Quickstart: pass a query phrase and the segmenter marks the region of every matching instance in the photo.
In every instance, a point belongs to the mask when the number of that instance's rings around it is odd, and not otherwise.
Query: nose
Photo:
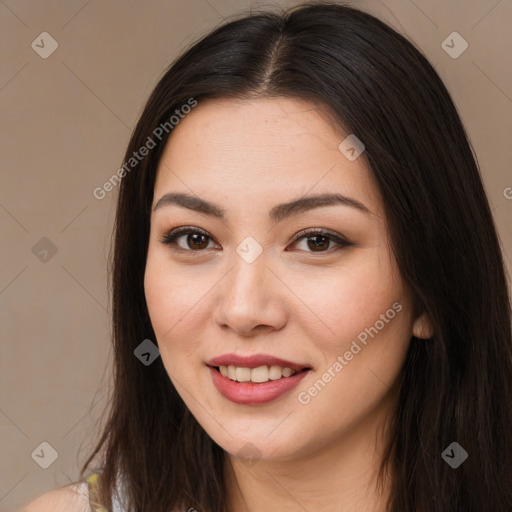
[[[236,253],[233,259],[233,265],[217,289],[216,306],[214,315],[216,323],[224,330],[229,329],[244,337],[252,337],[267,331],[280,330],[285,324],[287,314],[285,304],[285,287],[271,267],[264,251],[255,261],[248,263]]]

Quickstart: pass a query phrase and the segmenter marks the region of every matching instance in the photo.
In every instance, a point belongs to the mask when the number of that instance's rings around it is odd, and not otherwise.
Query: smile
[[[207,364],[214,386],[221,395],[236,404],[251,405],[268,403],[282,396],[298,385],[300,381],[310,373],[312,367],[306,364],[297,363],[266,354],[242,355],[231,353],[210,359]]]
[[[221,374],[233,381],[241,382],[264,383],[270,380],[274,381],[283,378],[287,378],[297,373],[297,371],[287,367],[283,367],[275,365],[269,366],[264,365],[254,368],[231,366],[222,366],[218,367]]]

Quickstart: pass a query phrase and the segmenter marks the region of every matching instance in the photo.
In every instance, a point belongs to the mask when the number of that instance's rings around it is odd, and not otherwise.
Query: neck
[[[388,472],[380,483],[377,477],[389,434],[388,422],[394,401],[390,398],[349,432],[325,444],[322,449],[281,461],[260,460],[250,467],[241,460],[229,455],[226,467],[226,483],[228,492],[229,512],[266,512],[270,510],[279,510],[285,512],[304,512],[304,510],[321,510],[325,512],[347,512],[356,510],[362,512],[383,512],[390,492],[391,480]]]

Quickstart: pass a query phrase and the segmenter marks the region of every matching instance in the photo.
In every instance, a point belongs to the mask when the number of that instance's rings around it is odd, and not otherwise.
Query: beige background
[[[115,191],[102,200],[94,199],[92,190],[101,185],[119,168],[133,126],[147,96],[167,65],[195,39],[220,23],[224,18],[250,8],[281,4],[227,0],[154,0],[145,2],[133,0],[8,0],[0,1],[0,52],[1,164],[0,219],[1,234],[0,291],[1,366],[0,371],[0,511],[12,510],[47,490],[77,477],[78,468],[93,443],[95,423],[101,419],[110,372],[109,313],[106,266],[114,211]],[[349,2],[373,13],[407,36],[426,53],[453,95],[476,151],[504,248],[510,273],[512,188],[512,80],[510,51],[512,47],[512,2],[508,0],[424,0],[354,1]],[[454,31],[458,31],[470,45],[457,60],[449,56],[440,44]],[[42,469],[31,456],[43,441],[47,441],[59,454],[52,466]],[[30,45],[43,32],[47,32],[59,43],[56,51],[44,60]],[[41,238],[47,237],[58,251],[54,254],[32,250]],[[39,251],[49,248],[41,241]]]

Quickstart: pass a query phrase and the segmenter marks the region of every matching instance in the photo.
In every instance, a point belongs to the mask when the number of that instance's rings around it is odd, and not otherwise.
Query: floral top
[[[87,477],[85,482],[82,482],[82,485],[87,488],[91,512],[107,512],[104,507],[98,504],[98,481],[100,477],[100,473],[94,473]],[[119,493],[120,495],[119,486],[116,492],[118,496],[114,496],[112,504],[112,512],[126,512],[125,508],[122,507],[119,500]],[[193,508],[187,508],[189,509],[183,512],[197,512],[197,510]]]
[[[94,473],[87,477],[86,482],[88,493],[91,512],[107,512],[104,507],[98,504],[98,481],[100,477],[100,473]],[[125,512],[125,509],[121,507],[121,505],[116,496],[115,498],[114,496],[112,504],[112,512]]]
[[[89,499],[91,508],[91,512],[106,512],[104,508],[97,504],[97,492],[99,475],[98,473],[94,473],[88,477],[86,481],[88,485]]]

